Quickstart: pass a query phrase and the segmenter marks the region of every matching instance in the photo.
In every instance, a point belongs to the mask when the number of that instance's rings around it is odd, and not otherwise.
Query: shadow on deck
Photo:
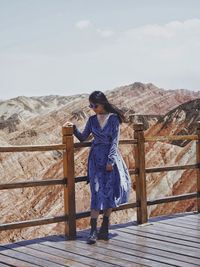
[[[11,244],[0,245],[0,266],[26,266],[24,267],[39,266],[57,267],[64,266],[114,266],[169,266],[200,266],[200,214],[196,213],[187,213],[171,216],[154,218],[149,220],[149,223],[139,226],[134,223],[129,223],[110,226],[110,241],[99,241],[94,245],[88,245],[85,241],[90,230],[79,231],[76,240],[72,241],[67,240],[63,235],[40,238],[28,241],[23,241]]]

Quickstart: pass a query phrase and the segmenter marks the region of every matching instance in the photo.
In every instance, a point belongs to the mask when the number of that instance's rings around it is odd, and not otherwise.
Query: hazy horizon
[[[36,97],[54,96],[65,97],[78,95],[82,94],[83,96],[84,94],[89,95],[92,91],[90,92],[85,92],[70,94],[65,94],[67,95],[61,94],[55,94],[37,95],[19,95],[7,98],[0,98],[0,101],[5,101],[11,99],[13,99],[19,97],[34,97],[38,98]],[[152,84],[158,88],[160,89],[167,90],[186,90],[196,92],[200,91],[200,90],[193,90],[186,88],[176,88],[172,89],[170,88],[166,88],[160,87],[155,84],[148,82],[150,83],[144,83],[137,81],[130,84],[122,85],[112,88],[105,90],[100,90],[104,92],[104,93],[108,91],[117,89],[117,88],[125,86],[129,86],[135,83],[141,83],[146,85],[147,84]]]
[[[89,93],[95,90],[105,91],[136,82],[151,83],[160,88],[167,89],[184,89],[199,91],[200,87],[199,65],[200,59],[200,0],[171,0],[164,2],[157,0],[127,0],[123,1],[119,0],[101,1],[87,0],[83,1],[79,0],[28,0],[0,0],[0,99],[4,100],[20,96],[71,95]]]

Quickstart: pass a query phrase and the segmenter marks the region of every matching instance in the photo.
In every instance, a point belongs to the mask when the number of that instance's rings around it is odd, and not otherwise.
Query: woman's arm
[[[79,130],[76,126],[77,125],[73,125],[74,129],[74,134],[79,140],[80,141],[85,141],[89,136],[91,132],[91,126],[90,117],[86,123],[84,130],[81,133]]]
[[[113,119],[112,138],[111,145],[108,156],[107,164],[110,165],[114,165],[115,161],[115,157],[117,154],[117,149],[119,141],[119,120],[117,116],[116,116],[114,120]]]

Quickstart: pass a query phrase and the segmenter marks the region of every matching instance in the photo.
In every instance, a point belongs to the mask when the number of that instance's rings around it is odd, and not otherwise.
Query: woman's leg
[[[99,214],[99,210],[92,209],[91,212],[91,218],[90,220],[91,230],[88,238],[87,241],[88,244],[94,244],[96,242],[97,238],[97,219]]]
[[[98,239],[108,240],[109,238],[108,228],[109,224],[109,218],[112,211],[112,208],[109,208],[104,210],[103,221],[98,234]]]
[[[107,208],[109,209],[105,209],[104,212],[104,216],[109,217],[110,217],[112,210],[112,208]]]
[[[99,210],[92,209],[91,212],[91,218],[96,218],[97,219],[99,215]]]

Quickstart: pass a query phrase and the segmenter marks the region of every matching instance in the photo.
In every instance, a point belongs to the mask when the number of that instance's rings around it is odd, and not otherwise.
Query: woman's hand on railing
[[[73,123],[68,121],[62,126],[67,127],[73,127]]]
[[[74,132],[75,131],[76,125],[75,126],[72,122],[68,121],[62,126],[65,127],[73,127]]]

